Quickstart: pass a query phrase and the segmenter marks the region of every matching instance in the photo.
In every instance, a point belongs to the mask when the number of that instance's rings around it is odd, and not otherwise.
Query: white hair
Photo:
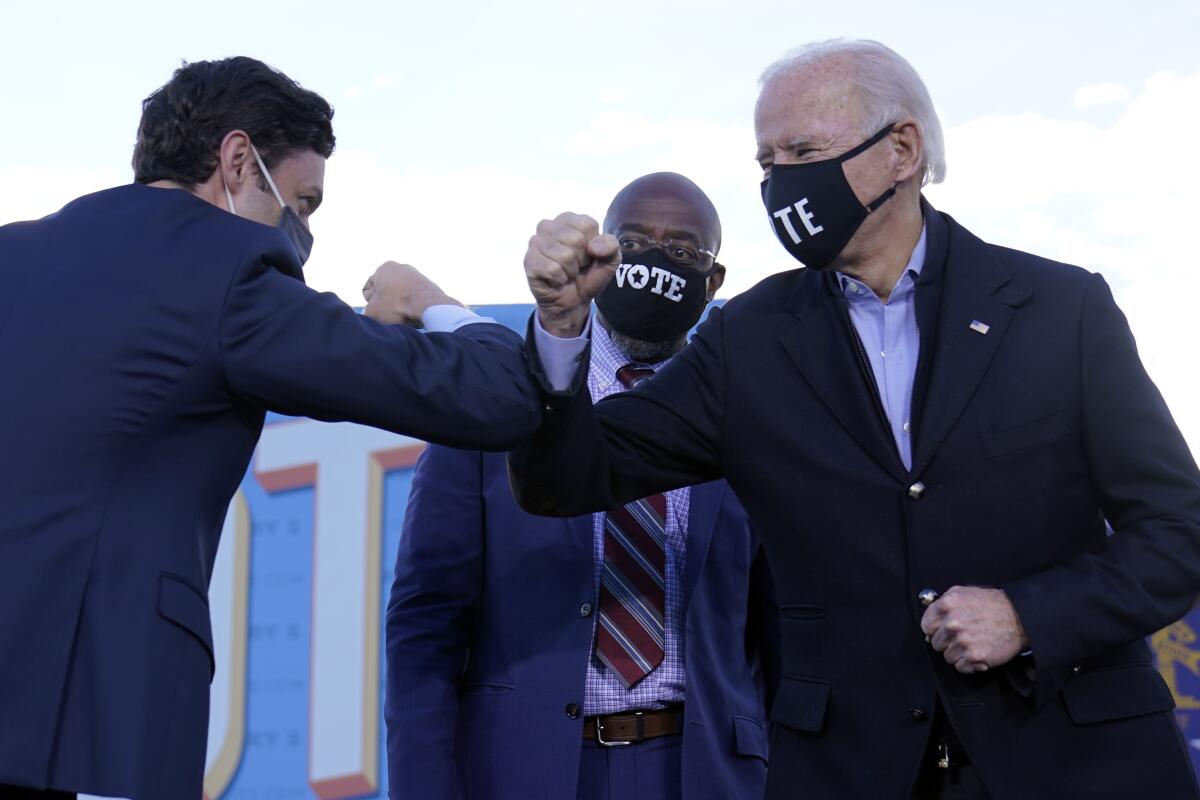
[[[926,86],[914,68],[896,52],[876,41],[857,39],[834,39],[802,45],[790,51],[766,69],[760,79],[760,88],[772,79],[830,56],[850,56],[856,70],[856,84],[862,92],[865,109],[862,134],[868,136],[904,117],[910,117],[915,120],[923,139],[923,166],[922,185],[941,182],[945,178],[946,168],[942,128]]]

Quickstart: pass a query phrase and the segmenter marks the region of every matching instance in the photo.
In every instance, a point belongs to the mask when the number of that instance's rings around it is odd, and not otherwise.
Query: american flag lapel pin
[[[985,335],[989,332],[990,328],[988,324],[981,322],[977,320],[973,320],[970,325],[970,329],[980,334]]]

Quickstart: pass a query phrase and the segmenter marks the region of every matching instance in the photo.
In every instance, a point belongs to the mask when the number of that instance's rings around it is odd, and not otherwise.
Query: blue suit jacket
[[[387,719],[390,796],[396,800],[486,800],[575,797],[584,718],[568,714],[568,705],[583,705],[586,667],[592,650],[595,594],[592,517],[553,520],[521,512],[512,497],[503,456],[431,447],[421,457],[414,478],[387,616]],[[760,798],[765,785],[767,747],[764,702],[777,654],[778,625],[770,579],[739,501],[724,482],[712,482],[692,490],[684,585],[687,598],[685,729],[683,735],[684,798]]]
[[[548,396],[543,428],[510,458],[524,505],[541,513],[576,514],[689,483],[724,477],[739,494],[761,538],[779,589],[784,673],[771,713],[775,722],[768,797],[908,799],[930,734],[931,711],[942,703],[992,799],[1200,797],[1167,689],[1142,638],[1186,613],[1200,594],[1200,473],[1165,404],[1140,363],[1131,333],[1104,280],[1083,270],[982,242],[947,216],[926,208],[927,255],[915,293],[921,348],[914,388],[912,469],[905,468],[859,362],[834,274],[800,270],[774,275],[711,314],[685,351],[634,390],[592,404],[584,387],[570,396]],[[960,584],[1006,589],[1028,634],[1034,656],[981,674],[960,675],[923,639],[918,592]]]
[[[197,800],[201,795],[210,681],[214,667],[206,593],[224,514],[247,466],[268,409],[329,420],[351,420],[429,439],[479,447],[510,447],[538,423],[539,405],[522,363],[520,338],[497,325],[471,325],[460,334],[429,335],[375,324],[335,298],[306,288],[293,249],[280,231],[235,217],[185,192],[132,185],[81,198],[46,220],[0,227],[0,453],[4,468],[0,489],[0,783],[129,797]]]

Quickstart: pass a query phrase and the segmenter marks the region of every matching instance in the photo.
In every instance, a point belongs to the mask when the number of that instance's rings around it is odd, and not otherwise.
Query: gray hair
[[[830,56],[846,55],[852,58],[857,72],[857,85],[862,90],[865,107],[863,135],[868,136],[903,117],[914,118],[924,141],[922,185],[941,182],[945,178],[946,168],[942,127],[925,84],[912,66],[897,53],[879,42],[869,40],[833,39],[803,45],[790,51],[767,68],[760,77],[760,87],[777,77]]]

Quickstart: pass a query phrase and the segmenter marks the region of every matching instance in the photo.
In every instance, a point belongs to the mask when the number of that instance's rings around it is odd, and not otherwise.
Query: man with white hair
[[[766,210],[781,244],[807,268],[771,276],[709,317],[687,350],[634,390],[592,405],[584,388],[589,300],[604,286],[619,260],[618,245],[589,218],[569,213],[540,224],[526,257],[526,272],[538,305],[528,341],[548,410],[538,434],[509,458],[516,492],[527,510],[558,515],[595,511],[678,486],[725,477],[739,495],[762,538],[782,608],[783,680],[776,697],[768,793],[770,798],[1200,798],[1168,689],[1154,668],[1143,637],[1184,615],[1200,596],[1200,474],[1161,397],[1140,363],[1128,326],[1101,276],[984,242],[922,199],[921,186],[945,175],[940,126],[923,82],[903,58],[876,42],[838,40],[803,47],[766,70],[754,115]]]

